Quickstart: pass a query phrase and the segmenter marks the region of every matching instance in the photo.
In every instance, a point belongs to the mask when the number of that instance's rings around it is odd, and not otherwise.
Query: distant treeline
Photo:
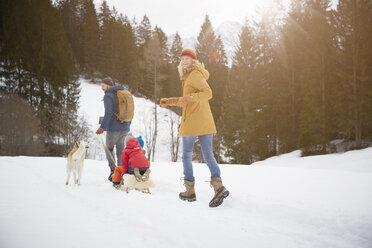
[[[199,60],[204,63],[211,76],[208,81],[213,91],[213,98],[210,102],[218,130],[215,140],[215,153],[221,163],[227,156],[235,163],[247,164],[296,149],[302,149],[308,154],[336,152],[335,140],[342,141],[349,150],[371,145],[372,139],[372,2],[368,0],[340,0],[336,9],[330,9],[330,0],[293,0],[288,14],[279,6],[261,11],[259,20],[245,23],[239,35],[240,39],[230,67],[220,35],[216,35],[207,15],[197,39],[196,50]],[[0,6],[0,62],[1,98],[0,155],[12,155],[18,152],[7,148],[24,140],[36,147],[27,154],[57,154],[55,145],[69,146],[85,129],[76,114],[79,98],[79,76],[93,79],[111,76],[117,83],[127,85],[134,94],[145,96],[157,103],[161,97],[178,96],[182,93],[177,69],[183,45],[181,37],[176,33],[170,46],[166,35],[159,26],[152,27],[146,15],[140,22],[130,20],[103,1],[97,12],[92,0],[61,0],[52,2],[48,0],[2,0]],[[32,130],[21,135],[8,132],[10,120],[18,119],[12,115],[27,116],[33,124]],[[16,103],[30,105],[11,112],[9,106]],[[10,100],[15,95],[21,96],[15,101]],[[22,111],[34,113],[30,115],[24,115]]]

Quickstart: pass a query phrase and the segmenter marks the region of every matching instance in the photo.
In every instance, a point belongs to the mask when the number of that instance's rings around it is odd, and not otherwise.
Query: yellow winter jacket
[[[193,70],[184,76],[182,81],[183,93],[183,97],[188,95],[192,95],[192,101],[186,104],[182,109],[182,117],[180,126],[179,131],[179,136],[197,136],[216,133],[216,129],[213,116],[210,108],[209,101],[212,97],[212,91],[206,80],[209,78],[209,72],[205,69],[203,64],[198,68]],[[170,100],[175,104],[177,103],[179,98],[171,98]]]

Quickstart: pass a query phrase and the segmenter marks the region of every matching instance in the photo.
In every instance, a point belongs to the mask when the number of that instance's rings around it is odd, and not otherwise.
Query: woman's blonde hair
[[[198,60],[192,59],[192,62],[189,68],[183,68],[181,63],[183,62],[180,62],[177,68],[178,68],[179,76],[180,76],[180,80],[183,80],[184,76],[185,75],[195,69],[199,69],[201,65],[201,64]]]

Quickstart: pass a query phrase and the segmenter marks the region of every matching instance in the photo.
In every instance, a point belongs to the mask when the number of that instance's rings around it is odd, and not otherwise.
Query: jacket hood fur
[[[200,71],[205,79],[208,80],[209,76],[209,73],[205,68],[204,64],[200,62],[197,60],[193,60],[193,62],[190,68],[186,69],[183,68],[181,62],[180,63],[178,66],[178,70],[179,74],[181,80],[184,80],[184,76],[193,71],[193,70],[197,70]]]

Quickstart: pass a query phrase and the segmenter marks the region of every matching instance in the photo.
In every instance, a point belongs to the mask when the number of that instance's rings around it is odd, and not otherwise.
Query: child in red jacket
[[[115,187],[119,186],[122,174],[134,174],[136,179],[138,182],[143,181],[147,181],[151,170],[149,169],[150,163],[145,155],[145,151],[142,149],[143,145],[143,141],[141,137],[135,138],[131,138],[126,142],[126,146],[122,154],[122,166],[116,166],[112,180],[114,188]]]

